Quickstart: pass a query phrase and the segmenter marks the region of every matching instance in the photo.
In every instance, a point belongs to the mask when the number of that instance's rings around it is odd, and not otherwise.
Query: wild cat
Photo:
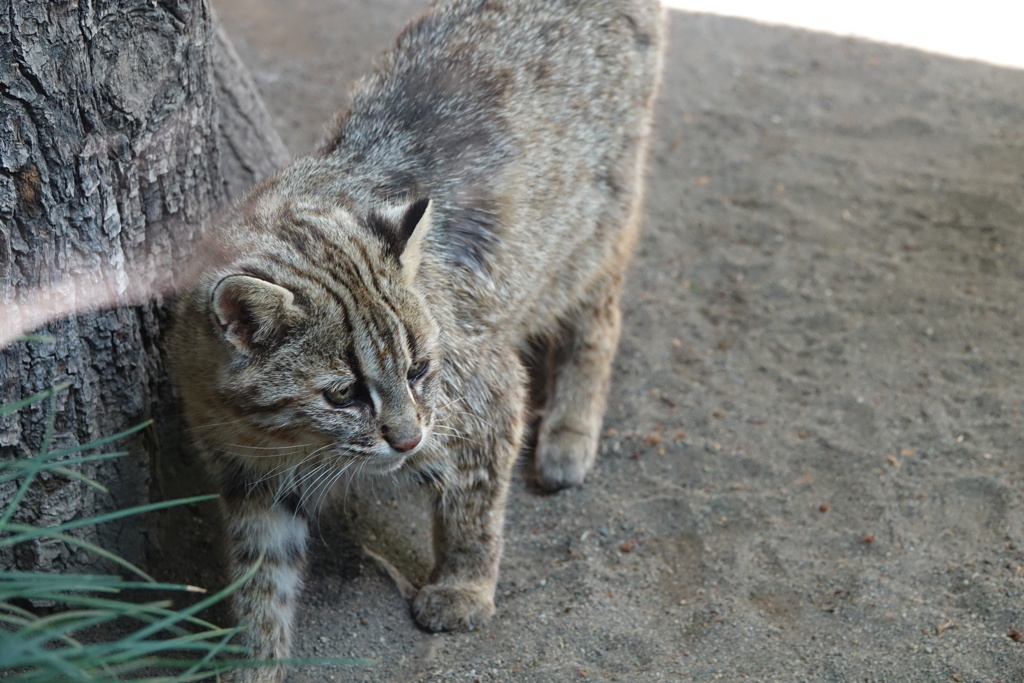
[[[620,320],[619,295],[628,258],[636,238],[645,153],[664,40],[662,11],[657,0],[443,0],[406,28],[374,74],[357,84],[353,103],[323,147],[254,189],[213,231],[213,252],[221,255],[180,299],[172,348],[177,378],[195,439],[222,497],[230,569],[235,578],[261,564],[234,598],[235,613],[248,624],[244,639],[258,659],[286,657],[305,558],[309,520],[338,477],[404,474],[428,488],[433,499],[435,568],[412,603],[415,620],[429,630],[474,629],[492,616],[509,475],[523,439],[528,380],[525,358],[541,339],[554,346],[560,361],[550,380],[535,449],[537,481],[548,490],[581,484],[594,462]],[[244,680],[281,680],[282,666],[242,672]]]

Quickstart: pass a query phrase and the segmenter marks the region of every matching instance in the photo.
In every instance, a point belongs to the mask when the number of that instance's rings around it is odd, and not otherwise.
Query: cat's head
[[[430,227],[430,201],[419,200],[379,207],[360,217],[342,208],[290,205],[248,215],[247,220],[263,223],[266,240],[209,279],[204,292],[203,328],[220,359],[211,382],[223,414],[206,418],[232,420],[220,440],[238,440],[224,449],[247,447],[246,456],[267,447],[266,456],[294,447],[307,452],[320,449],[318,459],[337,457],[337,466],[378,473],[392,471],[429,444],[438,403],[441,365],[437,328],[415,286],[424,234]]]

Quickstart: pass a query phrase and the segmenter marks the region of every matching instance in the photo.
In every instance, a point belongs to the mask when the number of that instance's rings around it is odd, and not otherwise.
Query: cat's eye
[[[351,405],[355,398],[355,382],[350,382],[347,384],[334,386],[324,390],[323,395],[325,400],[334,407],[345,407]]]
[[[413,364],[410,368],[407,374],[407,378],[410,383],[420,379],[427,371],[429,367],[429,360],[424,359]]]

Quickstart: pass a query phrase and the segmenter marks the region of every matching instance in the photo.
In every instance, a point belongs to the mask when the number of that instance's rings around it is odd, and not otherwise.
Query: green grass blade
[[[36,473],[34,470],[27,473],[25,479],[10,500],[6,509],[0,519],[0,530],[6,529],[11,519],[34,481]]]
[[[0,667],[9,668],[30,666],[47,659],[55,641],[66,641],[75,633],[112,621],[128,618],[150,624],[158,620],[166,621],[167,616],[175,620],[179,614],[168,608],[169,602],[140,605],[124,602],[83,598],[78,601],[94,608],[71,610],[39,619],[31,627],[18,632],[20,643],[8,643],[0,654]],[[230,630],[215,627],[198,633],[190,633],[176,627],[176,622],[169,626],[180,632],[178,636],[128,645],[124,639],[107,642],[94,642],[79,646],[77,654],[107,666],[119,665],[154,652],[183,651],[206,652],[219,645],[203,641],[221,637]],[[239,646],[229,646],[228,652],[238,653],[245,650]]]
[[[6,601],[0,601],[0,618],[5,617],[16,618],[25,621],[32,621],[37,617],[33,613],[25,609],[9,603]]]
[[[229,645],[230,639],[241,630],[236,627],[232,629],[226,629],[222,639],[191,667],[182,673],[179,679],[183,678],[187,679],[196,673],[204,670],[204,667],[218,655],[226,651]]]
[[[20,342],[31,341],[46,343],[55,343],[56,339],[55,337],[51,335],[30,333],[32,334],[27,334],[21,335],[10,340],[11,344]]]
[[[129,455],[127,451],[105,453],[66,459],[58,462],[46,461],[38,457],[0,462],[0,483],[15,480],[25,475],[26,471],[35,470],[39,471],[59,467],[69,467],[96,461],[106,460]]]
[[[49,469],[50,472],[63,475],[64,476],[81,482],[92,488],[106,494],[109,494],[109,490],[97,481],[77,471],[61,465],[57,465]]]
[[[36,589],[43,587],[54,590],[77,590],[81,592],[99,590],[108,587],[112,590],[120,589],[125,586],[149,586],[153,584],[139,584],[130,582],[115,575],[101,574],[64,574],[44,572],[32,572],[8,571],[0,573],[0,596],[5,591],[27,589]]]
[[[211,623],[191,615],[183,615],[180,610],[169,610],[170,600],[146,603],[135,603],[127,601],[84,595],[68,595],[57,592],[51,593],[41,591],[33,596],[42,599],[49,600],[70,606],[91,608],[95,610],[105,610],[117,616],[137,619],[152,623],[150,617],[163,619],[167,617],[180,617],[179,621],[185,622],[208,630],[221,628]]]
[[[0,518],[0,529],[4,528],[20,505],[23,499],[35,478],[35,472],[29,472],[22,484],[8,503],[8,507]],[[40,452],[45,454],[48,450],[50,442],[53,436],[55,427],[57,389],[50,389],[48,395],[50,405],[46,420],[44,435]]]
[[[106,550],[92,543],[66,534],[56,533],[44,533],[45,537],[61,541],[73,546],[87,550],[122,567],[149,582],[155,582],[154,578],[140,568],[116,554]],[[40,529],[32,526],[12,523],[7,525],[7,528],[15,531],[32,532],[37,530],[48,531],[47,528]],[[0,539],[0,547],[4,541]]]
[[[216,499],[218,494],[208,494],[188,498],[156,502],[103,514],[82,520],[73,520],[53,527],[39,528],[34,528],[6,538],[0,539],[0,548],[12,546],[36,538],[74,529],[120,519],[128,516],[148,513],[174,506],[206,501]]]
[[[56,401],[58,392],[52,391],[49,396],[50,404],[46,420],[44,433],[39,453],[44,455],[49,452],[49,447],[52,441],[55,430],[56,412],[57,403]]]
[[[261,566],[264,556],[262,552],[256,563],[239,578],[228,586],[214,594],[207,597],[180,611],[179,615],[191,616],[219,602],[234,592],[251,578]],[[139,631],[132,635],[130,639],[137,642],[157,632],[163,627],[159,623]]]
[[[87,443],[47,452],[45,457],[58,457],[78,453],[100,447],[124,438],[140,431],[152,425],[154,421],[151,419],[144,422],[107,437],[103,437]]]
[[[52,395],[63,391],[70,387],[72,383],[69,382],[56,386],[12,403],[0,406],[0,417],[9,414],[17,412],[25,407],[46,399]]]
[[[40,653],[39,660],[33,665],[37,668],[18,675],[14,680],[32,681],[30,680],[51,681],[57,680],[64,681],[85,681],[91,679],[80,668],[62,656],[60,650],[49,650]],[[63,677],[54,676],[58,671]],[[45,664],[47,668],[41,668],[40,664]]]
[[[62,590],[83,592],[107,589],[111,591],[124,589],[137,590],[162,590],[206,594],[206,589],[186,584],[168,583],[142,583],[128,580],[116,575],[96,574],[61,574],[42,572],[18,572],[0,572],[0,597],[6,591],[25,588],[36,589],[42,586],[52,590]]]
[[[38,618],[28,627],[19,632],[19,636],[25,639],[26,644],[45,643],[57,639],[65,639],[70,634],[115,619],[121,616],[115,611],[107,609],[81,609],[77,610],[68,610]]]
[[[41,447],[37,455],[0,463],[0,484],[17,483],[0,516],[0,549],[45,537],[94,553],[148,582],[130,581],[118,576],[93,574],[63,575],[34,572],[0,572],[0,671],[13,672],[16,680],[33,681],[67,680],[72,681],[119,680],[124,676],[135,676],[147,666],[166,666],[178,674],[145,680],[198,680],[233,667],[223,657],[244,654],[248,649],[231,642],[240,628],[221,628],[194,615],[222,599],[253,575],[258,566],[228,587],[178,611],[166,600],[143,602],[118,597],[124,590],[157,590],[206,593],[197,587],[157,582],[145,572],[119,556],[69,534],[76,529],[181,505],[213,500],[215,495],[195,496],[187,499],[152,503],[41,528],[11,521],[41,472],[67,477],[106,493],[107,489],[93,478],[77,470],[79,465],[122,456],[127,453],[85,453],[129,436],[151,425],[150,421],[88,443],[50,450],[55,436],[56,394],[69,386],[62,385],[0,408],[0,416],[8,415],[40,401],[50,400]],[[116,622],[119,633],[125,624],[142,625],[127,636],[107,642],[78,642],[82,632]],[[10,602],[19,598],[53,601],[65,609],[57,613],[39,616]]]
[[[25,627],[33,623],[33,615],[28,612],[25,616],[8,613],[8,610],[11,606],[0,604],[0,622],[11,624],[21,627]]]
[[[40,456],[15,460],[0,462],[0,482],[12,481],[32,473],[36,473],[44,471],[51,471],[61,467],[69,467],[96,461],[101,461],[126,456],[129,452],[124,451],[120,452],[112,452],[74,458],[68,458],[57,461],[55,457],[49,460]]]

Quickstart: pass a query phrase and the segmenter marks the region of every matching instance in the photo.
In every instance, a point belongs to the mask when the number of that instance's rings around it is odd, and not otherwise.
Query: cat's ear
[[[282,334],[300,312],[293,302],[294,297],[291,291],[268,281],[244,275],[230,275],[221,280],[214,289],[212,297],[212,308],[214,317],[226,340],[240,351],[248,352],[252,346],[261,344]]]
[[[430,228],[432,211],[432,202],[427,198],[422,198],[407,202],[387,204],[378,207],[370,213],[367,223],[370,229],[378,234],[382,239],[388,252],[401,263],[403,278],[408,285],[412,282],[419,267],[423,238]]]
[[[400,226],[400,234],[404,235],[404,243],[400,255],[403,278],[407,286],[411,285],[418,271],[422,255],[423,239],[430,228],[432,216],[432,202],[425,198],[414,201],[410,204],[404,214]]]

